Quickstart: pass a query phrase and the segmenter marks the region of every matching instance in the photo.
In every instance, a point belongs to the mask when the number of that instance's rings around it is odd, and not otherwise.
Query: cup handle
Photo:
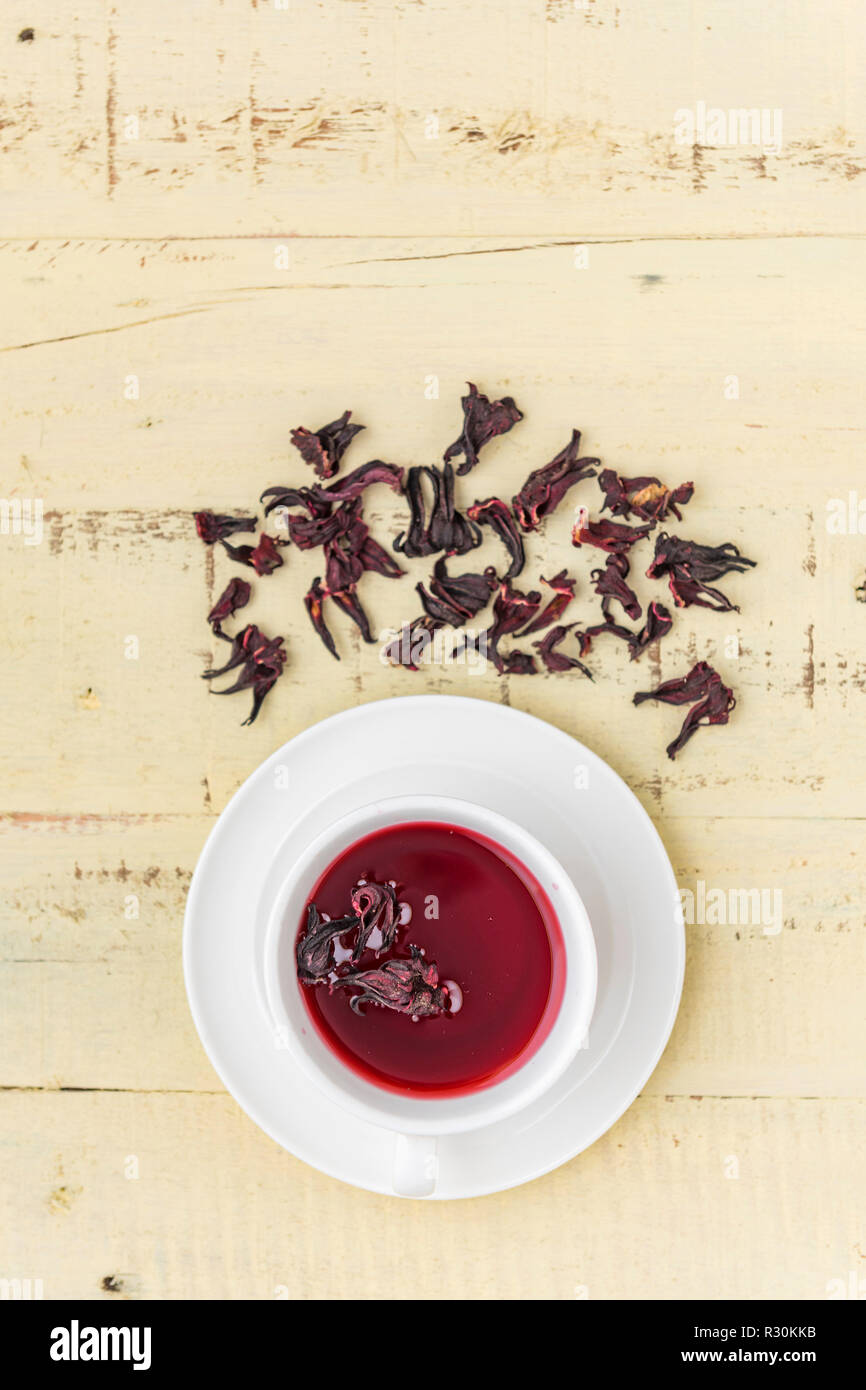
[[[392,1187],[396,1195],[417,1198],[430,1196],[435,1190],[438,1176],[438,1140],[434,1137],[398,1134],[395,1138],[392,1179]]]

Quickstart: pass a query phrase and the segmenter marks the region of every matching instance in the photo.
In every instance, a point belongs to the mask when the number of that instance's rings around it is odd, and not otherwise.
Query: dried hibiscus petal
[[[307,920],[303,937],[299,938],[296,949],[297,971],[299,980],[305,984],[315,984],[324,982],[333,969],[332,954],[332,945],[341,936],[357,928],[358,922],[354,915],[332,920],[321,916],[316,906],[312,903],[307,906]]]
[[[662,532],[656,540],[654,557],[647,571],[648,577],[669,576],[669,586],[677,606],[684,607],[693,604],[724,612],[739,611],[723,592],[712,586],[711,582],[731,572],[743,572],[757,563],[743,556],[736,545],[729,543],[714,547],[687,540]]]
[[[428,471],[433,486],[434,500],[430,515],[429,534],[434,553],[442,551],[449,555],[462,555],[481,544],[481,534],[477,525],[468,521],[456,510],[454,500],[454,471],[449,462],[440,470],[431,467]]]
[[[519,664],[525,660],[531,662],[534,671],[534,660],[530,657],[526,659],[519,653],[512,653],[516,660],[509,665],[508,659],[499,653],[499,644],[503,637],[515,633],[529,623],[540,606],[541,596],[537,590],[527,594],[514,588],[508,579],[500,587],[493,604],[494,621],[486,634],[487,649],[491,654],[495,667],[500,674],[521,673]]]
[[[387,577],[397,578],[404,572],[385,550],[369,535],[369,529],[360,516],[360,502],[353,495],[333,511],[329,508],[325,515],[312,515],[308,517],[288,515],[289,538],[302,550],[324,547],[327,567],[326,583],[330,591],[344,589],[357,582],[366,570],[375,571]]]
[[[352,956],[353,961],[357,962],[368,946],[378,953],[392,947],[395,938],[398,920],[396,895],[392,885],[368,881],[355,887],[351,897],[352,908],[358,923],[358,933]],[[370,941],[374,933],[379,933],[379,941]]]
[[[477,464],[480,449],[493,438],[509,431],[523,416],[511,396],[492,402],[471,383],[467,383],[470,392],[460,400],[464,416],[462,432],[458,438],[444,453],[443,462],[447,463],[462,454],[464,460],[457,473],[463,477]]]
[[[672,679],[664,682],[653,691],[639,692],[634,695],[633,704],[638,705],[650,699],[674,705],[690,704],[704,698],[713,683],[721,679],[712,667],[705,661],[697,663],[685,677]]]
[[[345,528],[324,544],[326,563],[326,586],[329,592],[345,589],[357,583],[365,569],[361,554],[369,535],[369,529],[357,514],[352,514],[347,520]]]
[[[409,529],[398,536],[394,543],[394,549],[410,558],[435,554],[442,551],[448,554],[462,555],[481,544],[480,529],[457,512],[454,503],[454,471],[449,463],[441,470],[435,467],[414,467],[409,470],[406,492],[410,507],[411,517]],[[432,502],[428,522],[423,489],[423,476],[428,477],[432,490]]]
[[[488,567],[481,573],[468,572],[457,576],[448,575],[446,559],[441,557],[434,566],[434,576],[431,582],[431,590],[448,599],[463,615],[465,620],[475,617],[486,605],[498,582],[496,572],[492,567]]]
[[[525,562],[525,555],[522,535],[512,512],[501,499],[493,497],[480,502],[476,502],[468,508],[467,515],[470,520],[481,525],[489,525],[505,546],[511,561],[510,565],[503,578],[512,579],[521,573]]]
[[[304,599],[305,606],[315,629],[326,648],[336,660],[340,660],[333,637],[324,619],[324,603],[328,595],[321,583],[321,579],[317,575]]]
[[[571,440],[550,463],[532,472],[517,495],[513,499],[514,512],[521,527],[527,532],[536,530],[542,520],[553,512],[568,490],[586,478],[595,475],[594,471],[600,460],[596,458],[578,457],[581,436],[580,431],[573,429]]]
[[[331,988],[356,988],[361,991],[350,999],[351,1008],[358,1014],[363,1013],[363,1006],[369,1003],[377,1004],[415,1018],[432,1017],[448,1011],[448,989],[439,984],[438,967],[435,962],[427,962],[418,947],[410,946],[410,958],[393,958],[372,970],[352,972],[334,981]]]
[[[251,594],[251,586],[247,581],[236,576],[228,584],[223,592],[210,611],[207,620],[216,634],[222,637],[221,624],[232,616],[249,602]]]
[[[376,639],[372,635],[367,615],[361,604],[354,587],[350,585],[346,588],[341,590],[329,590],[329,595],[341,610],[347,614],[358,627],[365,642],[374,643]]]
[[[416,587],[426,614],[440,625],[459,627],[464,623],[464,617],[460,610],[452,603],[450,599],[436,593],[428,592],[423,583],[419,582]]]
[[[323,515],[313,515],[306,517],[290,513],[287,518],[288,531],[290,540],[301,550],[308,550],[323,546],[350,530],[359,519],[361,504],[357,499],[345,503]]]
[[[672,621],[669,611],[662,605],[654,601],[650,606],[645,624],[639,632],[632,631],[606,617],[604,622],[585,629],[581,635],[581,655],[585,654],[589,649],[593,638],[603,634],[613,635],[625,641],[629,647],[631,660],[637,659],[650,644],[658,640],[669,632],[672,626]]]
[[[512,675],[537,674],[537,669],[535,659],[531,654],[514,649],[504,655],[497,654],[497,665],[500,674]]]
[[[436,632],[447,624],[426,614],[409,623],[404,624],[399,632],[384,649],[383,654],[385,660],[389,665],[400,666],[411,671],[418,671],[433,640]]]
[[[542,630],[559,619],[573,599],[576,581],[563,569],[549,581],[541,577],[541,582],[553,591],[553,596],[545,607],[520,634],[522,638]]]
[[[409,469],[406,486],[406,494],[410,509],[410,525],[406,532],[400,533],[393,544],[396,551],[404,553],[409,559],[431,554],[435,551],[429,538],[426,521],[426,512],[422,481],[423,468],[415,466]]]
[[[603,622],[586,628],[579,633],[581,655],[585,655],[590,650],[593,639],[600,635],[612,635],[626,642],[630,650],[637,634],[607,617]]]
[[[267,489],[261,494],[260,501],[264,503],[268,498],[264,510],[266,516],[276,509],[303,506],[311,518],[324,518],[331,514],[331,501],[322,501],[311,488],[303,487],[299,488],[276,485]]]
[[[649,607],[646,621],[643,627],[633,638],[631,654],[631,660],[637,659],[646,648],[652,643],[659,640],[671,630],[673,623],[668,608],[654,600]]]
[[[234,546],[226,541],[221,542],[224,548],[231,558],[254,569],[259,576],[269,575],[284,563],[279,551],[278,544],[273,537],[262,532],[255,547],[248,545]]]
[[[655,691],[641,693],[633,698],[636,704],[646,699],[660,699],[666,702],[679,704],[698,698],[698,703],[694,703],[685,718],[678,735],[667,747],[667,754],[672,761],[698,729],[703,726],[726,724],[736,703],[732,690],[724,685],[719,674],[702,661],[690,671],[687,676],[677,681],[666,682]]]
[[[282,672],[286,659],[286,653],[282,636],[267,639],[256,625],[248,625],[232,639],[232,649],[228,661],[223,667],[206,671],[203,678],[210,680],[239,667],[243,668],[240,675],[234,684],[222,690],[211,692],[220,695],[228,695],[244,689],[253,689],[253,703],[251,713],[242,724],[248,725],[255,721],[264,699]]]
[[[397,493],[403,492],[403,467],[372,459],[325,488],[317,485],[311,490],[319,503],[328,501],[333,502],[353,500],[359,497],[367,487],[378,484],[384,484]]]
[[[667,756],[673,760],[697,730],[702,726],[726,724],[736,703],[735,697],[729,688],[721,684],[711,691],[705,700],[693,706],[687,715],[678,736],[667,747]]]
[[[364,571],[373,571],[389,578],[400,578],[405,572],[379,543],[369,535],[365,537],[358,553]]]
[[[591,680],[593,680],[591,672],[581,661],[556,650],[571,630],[573,625],[553,627],[544,638],[534,643],[547,671],[552,672],[561,672],[571,669],[578,669]]]
[[[253,640],[259,631],[253,624],[244,628],[232,637],[228,639],[231,643],[231,650],[228,658],[224,665],[218,668],[208,668],[203,674],[203,679],[211,679],[219,677],[245,663],[248,658],[248,643]]]
[[[625,554],[633,544],[650,534],[652,526],[633,527],[605,520],[594,522],[582,516],[575,525],[572,534],[572,543],[577,547],[588,544],[609,553]]]
[[[597,594],[602,597],[602,611],[607,618],[613,600],[618,601],[631,619],[636,620],[641,616],[642,608],[637,596],[626,582],[630,567],[626,554],[609,553],[604,567],[593,570],[590,576]]]
[[[199,511],[194,513],[194,517],[197,533],[201,540],[210,545],[238,532],[247,532],[256,530],[256,517],[236,517],[228,515],[216,514],[210,511]]]
[[[468,573],[458,576],[448,575],[446,559],[442,557],[435,563],[433,577],[430,582],[430,594],[421,583],[416,586],[427,614],[445,624],[458,627],[478,614],[486,605],[498,582],[495,572],[490,566],[482,573]]]
[[[351,411],[346,410],[342,416],[314,432],[302,427],[291,430],[291,442],[297,448],[305,462],[312,466],[319,477],[330,478],[337,472],[344,453],[355,436],[364,426],[349,423]]]
[[[523,627],[534,615],[540,604],[541,596],[538,591],[523,592],[515,588],[510,581],[505,581],[500,587],[494,603],[494,622],[491,633],[495,631],[497,639],[514,632]]]
[[[628,516],[633,514],[648,522],[664,521],[670,511],[678,520],[683,519],[678,507],[688,503],[694,492],[694,484],[690,482],[684,483],[674,489],[668,489],[657,477],[645,476],[630,478],[621,477],[613,469],[605,469],[598,475],[598,482],[606,498],[602,510],[609,509],[614,516]]]

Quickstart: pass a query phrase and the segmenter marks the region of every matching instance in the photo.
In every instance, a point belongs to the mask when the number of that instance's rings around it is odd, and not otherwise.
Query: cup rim
[[[526,1108],[556,1082],[586,1042],[597,994],[597,956],[591,924],[580,894],[559,860],[524,826],[478,803],[452,797],[421,793],[378,798],[342,816],[314,838],[287,873],[271,907],[264,942],[263,974],[268,1010],[279,1042],[319,1090],[345,1109],[375,1125],[408,1134],[444,1135],[482,1128]],[[442,821],[484,834],[517,857],[551,897],[562,935],[565,959],[565,982],[556,1017],[536,1051],[511,1074],[481,1089],[456,1096],[407,1096],[380,1087],[351,1070],[328,1046],[314,1026],[296,980],[298,1017],[307,1023],[299,1028],[286,1003],[280,972],[280,954],[288,924],[285,917],[293,897],[299,897],[297,922],[316,880],[337,857],[365,834],[393,825],[420,820]]]

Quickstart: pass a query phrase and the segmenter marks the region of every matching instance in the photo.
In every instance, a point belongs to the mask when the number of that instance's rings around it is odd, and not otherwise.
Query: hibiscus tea
[[[552,1028],[563,996],[566,966],[562,933],[550,900],[536,878],[508,851],[480,833],[440,822],[401,823],[370,834],[343,852],[315,883],[297,938],[301,993],[317,1034],[348,1067],[369,1082],[398,1093],[445,1097],[475,1092],[509,1077],[534,1054]],[[360,939],[358,911],[370,908]]]

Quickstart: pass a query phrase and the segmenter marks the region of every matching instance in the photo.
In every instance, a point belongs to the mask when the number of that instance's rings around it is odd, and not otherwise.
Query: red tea
[[[554,1023],[564,988],[565,962],[561,931],[551,903],[538,882],[510,852],[476,832],[441,823],[421,822],[396,825],[369,835],[345,851],[322,875],[309,897],[321,913],[334,920],[343,917],[358,882],[395,884],[400,923],[390,956],[408,957],[410,945],[422,950],[426,961],[435,962],[449,998],[448,1012],[416,1019],[369,1002],[356,1012],[350,1005],[349,991],[323,982],[301,991],[318,1033],[343,1062],[369,1081],[392,1090],[451,1096],[480,1089],[507,1078],[536,1051]],[[383,964],[368,947],[357,964],[363,971]],[[334,958],[337,968],[350,952],[343,947]]]

